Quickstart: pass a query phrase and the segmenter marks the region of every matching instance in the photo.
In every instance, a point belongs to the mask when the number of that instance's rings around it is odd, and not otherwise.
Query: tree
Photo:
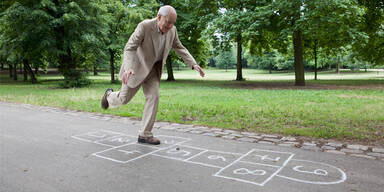
[[[363,15],[363,19],[358,26],[359,31],[365,34],[365,38],[357,39],[353,44],[353,48],[359,58],[360,59],[371,63],[375,65],[384,65],[384,6],[384,2],[379,0],[378,1],[372,0],[358,0],[359,5],[363,8],[364,11]]]
[[[215,57],[216,65],[219,68],[225,68],[227,72],[228,67],[229,68],[231,69],[236,66],[236,58],[233,53],[235,51],[233,50],[223,50],[218,52],[220,53]]]
[[[122,54],[123,48],[129,37],[132,33],[139,22],[145,19],[152,17],[155,14],[150,10],[154,10],[158,5],[154,0],[148,1],[139,0],[125,1],[116,0],[112,1],[108,0],[105,0],[101,2],[105,11],[103,16],[105,19],[107,27],[106,35],[104,36],[104,40],[108,51],[110,64],[111,83],[115,83],[115,65],[116,57],[118,57]]]
[[[245,8],[247,1],[242,0],[240,1],[229,1],[225,0],[221,2],[220,8],[221,10],[217,17],[213,21],[210,26],[212,30],[211,31],[211,35],[218,35],[217,40],[228,50],[230,42],[235,42],[237,45],[237,73],[236,80],[240,81],[244,80],[242,73],[242,46],[244,41],[243,38],[243,33],[244,31],[250,23],[248,19],[248,14]]]
[[[182,43],[189,51],[196,61],[200,66],[204,67],[208,61],[210,55],[209,52],[209,47],[208,40],[203,37],[202,35],[208,23],[212,18],[211,12],[213,14],[217,13],[217,2],[212,0],[191,0],[187,1],[167,0],[160,0],[160,5],[171,5],[176,9],[178,16],[176,24],[179,38]],[[168,76],[167,81],[174,81],[172,65],[174,59],[181,60],[172,50],[167,59],[166,63]]]
[[[342,47],[346,47],[352,43],[356,39],[362,38],[362,34],[358,32],[356,27],[361,20],[362,11],[354,1],[317,0],[319,1],[308,1],[305,7],[307,15],[306,20],[303,24],[305,29],[303,36],[305,40],[304,43],[307,58],[313,58],[315,61],[315,79],[317,79],[317,69],[318,51],[322,49],[328,52],[327,53],[335,56],[340,55]]]
[[[59,70],[64,76],[64,87],[81,86],[87,85],[89,83],[81,72],[77,71],[76,68],[82,66],[83,62],[86,58],[87,52],[92,50],[101,52],[96,45],[102,44],[100,37],[102,37],[105,30],[103,23],[102,11],[97,0],[80,0],[68,2],[67,1],[51,0],[45,0],[43,6],[50,19],[47,25],[52,26],[50,29],[51,38],[55,43],[55,49],[52,50],[53,54],[53,59],[57,60],[59,64]],[[93,46],[96,49],[88,49]]]
[[[45,48],[49,46],[49,42],[42,40],[47,33],[47,25],[43,25],[47,20],[47,16],[41,10],[41,4],[36,4],[34,1],[28,0],[21,3],[8,1],[10,6],[4,12],[1,18],[2,27],[0,28],[0,32],[2,37],[0,44],[1,49],[0,54],[2,57],[6,57],[10,60],[13,60],[14,65],[14,79],[17,80],[16,68],[16,64],[22,61],[24,70],[24,81],[27,81],[26,71],[30,76],[33,84],[37,82],[37,81],[31,67],[30,62],[38,62],[42,55]],[[37,25],[34,23],[42,23],[41,25]]]
[[[271,10],[262,14],[262,18],[270,18],[270,25],[273,25],[272,29],[278,29],[278,31],[274,30],[275,34],[277,32],[279,37],[275,40],[280,43],[275,43],[272,46],[282,52],[286,52],[288,47],[286,43],[291,40],[293,47],[294,64],[295,74],[295,85],[301,86],[305,86],[304,67],[304,55],[305,47],[303,47],[303,42],[307,42],[306,45],[311,45],[310,50],[315,51],[315,57],[317,61],[317,51],[319,47],[327,47],[328,50],[337,52],[337,49],[349,43],[358,35],[352,26],[355,25],[359,15],[359,10],[353,0],[321,0],[317,1],[303,0],[282,0],[278,1],[273,1],[265,6],[262,10]],[[270,15],[272,10],[273,16]]]

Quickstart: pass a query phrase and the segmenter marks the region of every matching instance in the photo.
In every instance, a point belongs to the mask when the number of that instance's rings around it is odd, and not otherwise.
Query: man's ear
[[[161,17],[161,15],[159,13],[157,16],[158,21],[160,21]]]

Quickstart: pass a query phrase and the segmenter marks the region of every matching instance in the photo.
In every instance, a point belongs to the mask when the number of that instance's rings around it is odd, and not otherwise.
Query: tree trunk
[[[317,42],[318,42],[316,38],[314,46],[314,50],[315,64],[315,70],[314,68],[315,74],[315,80],[317,80]]]
[[[4,68],[4,64],[5,63],[1,62],[1,68],[0,69],[3,70]]]
[[[114,74],[115,76],[114,67],[114,51],[111,49],[109,49],[110,57],[110,65],[111,79],[111,83],[114,83],[115,81],[115,79]]]
[[[28,76],[26,66],[26,62],[28,62],[28,60],[27,59],[23,59],[23,80],[25,83],[28,79]]]
[[[269,74],[272,74],[272,62],[269,62]]]
[[[9,68],[9,75],[11,79],[13,76],[13,68],[12,64],[8,64]]]
[[[62,65],[63,69],[63,75],[73,80],[77,80],[77,78],[78,78],[76,73],[74,73],[72,72],[76,70],[76,63],[73,61],[71,49],[68,44],[68,48],[67,46],[66,51],[68,53],[60,55],[60,64]]]
[[[31,80],[33,84],[37,83],[37,80],[35,74],[33,72],[32,68],[29,64],[28,60],[25,60],[27,61],[23,64],[26,66],[27,72],[28,72],[30,77],[31,77]]]
[[[35,74],[38,75],[39,69],[39,67],[37,65],[34,70],[35,70]]]
[[[26,71],[27,72],[30,74],[30,77],[33,84],[37,83],[37,80],[33,72],[33,70],[29,64],[29,60],[27,59],[23,59],[24,67],[24,68]]]
[[[339,74],[340,73],[339,68],[339,58],[338,61],[336,63],[336,73]]]
[[[339,67],[340,60],[340,56],[337,56],[338,60],[337,58],[336,67],[336,73],[339,74],[340,72],[339,68],[340,66]]]
[[[167,81],[175,81],[174,74],[173,76],[172,61],[172,57],[170,56],[168,56],[166,64],[168,76],[167,79]]]
[[[97,68],[97,66],[95,64],[93,67],[93,72],[94,76],[98,75]]]
[[[300,30],[296,30],[293,35],[294,53],[294,59],[295,77],[295,85],[298,86],[305,86],[304,68],[303,57],[303,48],[301,36],[301,32]]]
[[[241,81],[244,80],[242,76],[242,58],[241,60],[242,56],[242,36],[241,32],[240,32],[237,37],[237,75],[236,79],[237,81]]]
[[[13,80],[17,81],[18,77],[17,79],[17,63],[15,63],[13,69]]]

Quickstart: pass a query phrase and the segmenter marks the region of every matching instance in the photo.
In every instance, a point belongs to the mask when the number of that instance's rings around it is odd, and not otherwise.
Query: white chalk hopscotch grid
[[[347,179],[346,174],[340,169],[334,166],[323,163],[297,159],[292,159],[295,154],[286,152],[257,149],[253,149],[244,154],[219,151],[184,145],[182,144],[192,139],[173,136],[161,135],[157,136],[163,143],[158,146],[137,143],[137,136],[134,136],[107,130],[100,130],[72,136],[72,138],[83,141],[109,147],[107,149],[91,154],[94,156],[119,163],[127,163],[149,156],[154,156],[215,168],[220,170],[211,176],[213,176],[260,186],[263,186],[276,176],[293,181],[311,184],[320,184],[325,185],[341,183]],[[312,166],[317,166],[321,168],[312,170],[307,166],[307,170],[301,170],[304,166],[296,166],[288,171],[293,171],[300,176],[305,174],[314,176],[313,180],[306,180],[302,178],[296,178],[279,174],[290,162],[297,162],[308,163]],[[337,180],[326,181],[325,176],[329,176],[326,168],[329,169],[340,178]],[[323,179],[317,182],[316,179]]]

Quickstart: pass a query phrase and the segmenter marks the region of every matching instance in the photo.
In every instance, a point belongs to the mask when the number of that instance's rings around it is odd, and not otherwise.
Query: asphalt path
[[[367,159],[342,155],[325,153],[272,145],[242,142],[194,134],[156,129],[153,133],[163,141],[159,146],[146,145],[136,143],[139,125],[108,121],[92,118],[88,115],[73,115],[20,107],[0,102],[0,192],[88,192],[119,192],[138,191],[142,192],[161,191],[194,191],[246,192],[265,191],[303,192],[312,191],[359,191],[382,192],[384,188],[384,161]]]

